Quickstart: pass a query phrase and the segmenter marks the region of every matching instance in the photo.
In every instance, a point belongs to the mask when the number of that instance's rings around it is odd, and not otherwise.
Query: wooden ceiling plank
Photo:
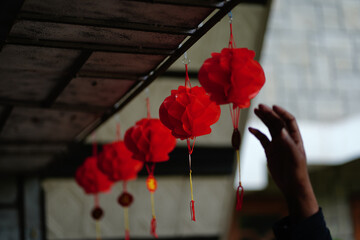
[[[170,49],[141,48],[137,47],[119,46],[96,44],[76,42],[45,40],[28,39],[22,38],[8,37],[7,42],[8,44],[17,45],[30,46],[49,47],[53,48],[74,49],[78,50],[99,51],[106,52],[125,53],[138,54],[161,55],[169,55],[173,54],[174,50]]]
[[[199,7],[220,8],[224,6],[224,3],[227,1],[211,0],[133,0],[139,2],[164,4],[173,5],[185,6],[198,7]]]
[[[53,90],[52,90],[43,104],[46,107],[51,107],[55,102],[58,97],[70,82],[73,79],[90,56],[92,52],[90,51],[83,51],[80,55],[75,61],[74,63],[71,67],[67,72],[69,73],[65,75],[62,80],[58,81],[58,83]]]
[[[28,20],[40,22],[46,22],[68,24],[75,24],[77,25],[88,26],[106,28],[110,28],[125,29],[141,31],[148,32],[162,33],[180,35],[184,35],[191,36],[195,31],[195,29],[184,28],[180,27],[172,27],[153,24],[138,23],[124,22],[119,22],[110,20],[96,19],[82,18],[66,16],[60,16],[48,15],[36,13],[28,12],[25,11],[18,14],[18,19],[23,20]]]
[[[100,114],[106,111],[108,109],[103,107],[97,106],[86,106],[74,104],[73,104],[54,103],[51,107],[51,109],[65,111],[69,111],[84,112],[91,113]],[[44,106],[43,102],[39,101],[17,100],[4,98],[0,98],[0,105],[3,106],[19,107],[32,108],[50,108]]]

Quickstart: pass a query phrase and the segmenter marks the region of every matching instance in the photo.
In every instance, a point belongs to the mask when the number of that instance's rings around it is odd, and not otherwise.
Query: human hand
[[[277,185],[284,195],[288,203],[289,212],[295,221],[303,219],[312,215],[317,212],[319,208],[313,191],[308,173],[306,161],[306,156],[300,132],[295,118],[289,112],[278,106],[273,106],[273,109],[261,103],[258,108],[253,111],[268,128],[272,139],[270,141],[266,135],[254,128],[249,128],[249,131],[259,140],[265,151],[269,172]]]

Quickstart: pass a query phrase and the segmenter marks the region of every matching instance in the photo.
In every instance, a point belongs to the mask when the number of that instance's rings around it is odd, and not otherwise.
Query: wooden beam
[[[55,48],[74,49],[78,50],[93,51],[111,52],[124,53],[138,54],[161,55],[169,55],[173,54],[174,50],[170,49],[143,48],[137,47],[120,46],[116,45],[100,44],[87,43],[75,42],[62,41],[48,40],[41,40],[31,39],[12,37],[8,37],[6,43],[15,45],[34,46]]]
[[[92,26],[96,27],[109,28],[126,29],[140,31],[161,33],[177,35],[184,35],[191,36],[195,31],[195,29],[190,29],[178,27],[160,26],[161,25],[139,23],[121,22],[110,20],[93,19],[73,17],[63,16],[47,15],[28,12],[22,12],[18,14],[18,19],[24,20],[28,20],[42,22],[46,22],[66,24],[73,24],[85,26]]]
[[[100,114],[106,111],[108,107],[96,106],[81,105],[73,104],[69,105],[69,104],[58,103],[54,103],[52,104],[51,109],[55,110],[68,111],[80,112],[93,113]],[[45,106],[47,105],[43,102],[39,101],[34,101],[16,100],[10,99],[0,98],[0,105],[6,106],[6,108],[12,107],[12,108],[16,107],[31,108],[49,108],[51,107],[49,106]]]
[[[67,72],[69,72],[64,76],[63,76],[61,80],[57,81],[57,85],[54,88],[50,93],[47,98],[44,102],[44,106],[46,107],[50,107],[54,104],[56,100],[60,95],[72,79],[76,77],[77,72],[79,72],[82,66],[83,66],[90,56],[92,52],[90,51],[83,51],[80,55],[75,61],[71,67]]]

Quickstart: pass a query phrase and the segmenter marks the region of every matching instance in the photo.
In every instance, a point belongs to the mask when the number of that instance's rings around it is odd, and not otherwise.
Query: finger
[[[268,128],[270,133],[272,137],[273,138],[279,135],[281,130],[285,125],[283,120],[282,120],[280,116],[279,116],[269,107],[265,105],[261,104],[260,104],[258,109],[255,109],[254,111],[255,113]]]
[[[259,140],[264,149],[266,149],[266,148],[270,143],[269,138],[268,140],[267,136],[257,129],[249,127],[248,129],[250,132],[251,133]]]
[[[290,135],[293,139],[295,143],[300,144],[298,143],[303,144],[301,135],[299,129],[298,125],[295,118],[292,114],[288,112],[284,109],[276,105],[274,105],[273,108],[274,111],[282,118],[285,123]]]

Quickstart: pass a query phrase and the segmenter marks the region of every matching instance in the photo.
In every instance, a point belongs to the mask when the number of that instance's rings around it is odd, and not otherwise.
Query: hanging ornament
[[[184,62],[185,66],[185,86],[179,86],[177,90],[171,90],[171,95],[166,98],[161,105],[159,111],[160,119],[163,124],[171,130],[172,135],[182,140],[186,139],[188,148],[189,158],[189,172],[191,195],[190,208],[191,220],[195,221],[195,211],[192,181],[191,156],[194,148],[196,137],[203,135],[210,134],[211,130],[210,126],[218,121],[221,111],[219,106],[209,98],[203,87],[191,87],[190,80],[188,74],[188,68],[189,60],[185,52]],[[191,139],[193,142],[191,145]]]
[[[77,170],[75,175],[75,179],[78,184],[84,189],[85,193],[90,194],[94,194],[95,206],[91,213],[92,218],[96,221],[96,239],[99,240],[101,239],[101,233],[99,221],[103,217],[104,213],[102,209],[99,204],[98,192],[102,192],[109,191],[113,183],[113,182],[108,179],[106,175],[105,175],[98,169],[97,164],[97,145],[93,142],[93,156],[87,158],[81,166]]]
[[[118,202],[124,209],[125,238],[127,240],[131,239],[130,238],[129,218],[128,209],[133,201],[133,197],[127,190],[127,181],[132,180],[136,178],[138,173],[143,167],[143,163],[132,158],[131,153],[126,147],[124,143],[120,137],[120,127],[117,123],[117,135],[118,141],[109,144],[103,145],[103,151],[99,155],[98,167],[110,180],[115,181],[123,181],[123,189],[122,193],[118,196]]]
[[[154,199],[154,193],[157,188],[157,182],[154,176],[155,164],[159,162],[163,162],[169,160],[169,153],[176,147],[176,139],[171,134],[170,130],[163,125],[159,119],[150,118],[150,111],[149,100],[148,96],[146,100],[147,104],[147,117],[140,120],[132,127],[127,130],[125,134],[124,141],[129,150],[133,153],[132,157],[145,163],[146,168],[148,173],[148,177],[146,181],[146,186],[150,193],[152,210],[151,231],[150,231],[153,236],[157,238],[156,227],[156,219]]]
[[[236,209],[240,211],[242,207],[243,189],[240,176],[240,165],[239,150],[241,139],[241,135],[238,127],[240,115],[240,109],[250,107],[250,100],[256,96],[264,84],[265,82],[265,77],[264,72],[260,64],[254,59],[255,55],[255,52],[246,48],[236,48],[233,35],[232,26],[232,16],[230,11],[229,15],[230,21],[230,38],[228,48],[224,48],[220,53],[211,53],[212,57],[206,60],[205,61],[199,71],[198,78],[200,83],[210,95],[210,99],[214,101],[218,104],[229,104],[233,126],[232,145],[236,152],[239,169],[239,184],[237,190],[237,200]]]

